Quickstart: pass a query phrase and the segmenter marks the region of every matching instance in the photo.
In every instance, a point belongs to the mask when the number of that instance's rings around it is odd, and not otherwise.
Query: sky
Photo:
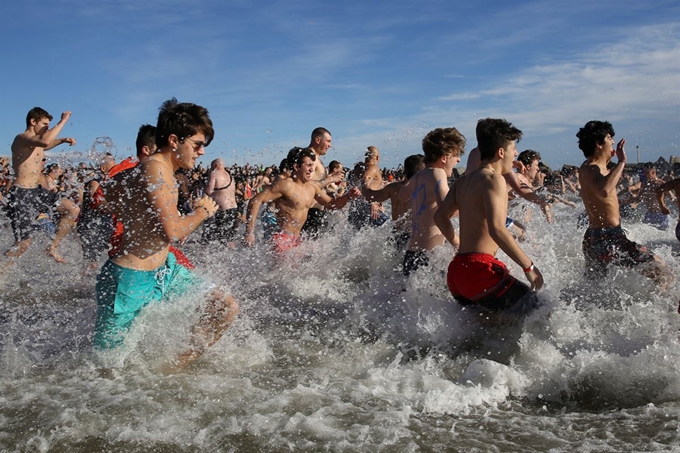
[[[173,97],[207,107],[217,134],[202,159],[205,164],[220,156],[228,164],[278,164],[292,146],[308,146],[312,129],[325,126],[333,135],[333,147],[324,159],[326,165],[334,158],[349,167],[362,158],[367,146],[377,146],[381,152],[381,166],[395,167],[409,155],[421,153],[421,139],[436,127],[456,127],[467,139],[466,152],[476,146],[475,125],[483,117],[506,118],[525,133],[517,150],[535,149],[552,168],[584,161],[575,134],[590,119],[608,120],[615,126],[616,139],[625,138],[629,162],[652,161],[680,154],[680,0],[580,0],[522,1],[478,0],[473,2],[389,0],[359,1],[157,0],[56,0],[49,2],[4,2],[0,8],[3,69],[0,73],[0,155],[9,155],[14,136],[24,131],[26,112],[37,105],[54,115],[54,125],[64,110],[73,112],[61,135],[76,138],[77,145],[56,147],[53,158],[86,160],[109,148],[119,160],[133,154],[138,126],[156,122],[159,105]]]

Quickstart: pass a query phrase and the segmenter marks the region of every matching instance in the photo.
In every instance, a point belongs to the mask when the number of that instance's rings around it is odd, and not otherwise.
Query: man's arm
[[[344,180],[344,172],[341,170],[337,170],[332,173],[321,180],[317,182],[319,182],[322,188],[324,188],[330,184],[334,183],[338,184]]]
[[[540,206],[540,207],[549,223],[552,221],[552,216],[551,207],[548,201],[535,192],[527,185],[522,183],[514,172],[511,172],[503,175],[507,183],[512,189],[516,193],[521,197]]]
[[[206,187],[204,191],[205,194],[211,196],[214,192],[215,187],[216,183],[216,178],[215,171],[211,171],[209,175],[208,180]]]
[[[447,240],[451,245],[457,248],[460,244],[459,238],[457,236],[450,220],[458,211],[458,207],[456,199],[456,183],[455,183],[448,193],[446,197],[435,212],[433,218],[436,225]]]
[[[591,165],[587,167],[588,171],[588,175],[593,188],[600,193],[603,198],[608,196],[613,193],[616,193],[618,183],[623,173],[625,166],[627,160],[624,147],[625,145],[625,139],[621,139],[617,145],[616,154],[618,162],[614,168],[610,171],[608,175],[603,176],[598,166]]]
[[[244,236],[244,241],[246,245],[253,246],[255,243],[255,237],[254,233],[257,219],[262,203],[269,203],[283,197],[282,186],[286,181],[279,181],[271,187],[265,189],[249,200],[246,213],[246,228]]]
[[[27,137],[22,134],[16,137],[23,141],[25,145],[43,148],[47,150],[51,149],[63,143],[68,143],[72,146],[76,144],[75,138],[57,138],[63,127],[64,127],[71,115],[70,111],[62,113],[60,121],[52,128],[41,135],[31,137]]]
[[[665,203],[665,196],[666,192],[673,191],[677,192],[680,187],[680,178],[678,178],[665,183],[657,187],[655,193],[658,203],[662,212],[667,215],[670,214],[670,211]]]
[[[389,184],[381,189],[375,190],[364,187],[362,190],[362,194],[368,201],[373,202],[383,202],[389,199],[393,196],[396,195],[403,185],[401,181],[400,181]]]
[[[143,178],[145,186],[142,193],[146,194],[151,205],[158,215],[161,226],[169,242],[179,242],[186,238],[206,219],[213,216],[217,210],[217,205],[211,198],[205,195],[195,203],[195,211],[182,217],[177,209],[178,192],[174,175],[168,171],[159,163],[153,161],[146,164],[142,163]]]
[[[317,191],[315,195],[315,200],[320,204],[332,210],[340,209],[344,207],[352,199],[357,198],[361,196],[361,192],[358,188],[354,187],[338,198],[333,198],[320,188]]]
[[[531,288],[537,290],[541,288],[543,284],[543,277],[531,260],[518,245],[505,225],[507,213],[507,191],[504,179],[496,176],[490,178],[490,188],[482,193],[482,202],[488,227],[489,234],[494,241],[508,256],[512,260],[525,270],[530,269],[524,274],[531,284]]]

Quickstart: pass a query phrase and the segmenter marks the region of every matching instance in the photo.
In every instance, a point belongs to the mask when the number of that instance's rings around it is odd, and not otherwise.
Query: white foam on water
[[[132,451],[136,449],[259,451],[263,450],[444,451],[454,445],[461,451],[665,451],[679,442],[680,399],[678,281],[665,292],[632,269],[613,269],[602,282],[583,279],[582,232],[575,227],[578,210],[556,205],[554,224],[547,224],[537,210],[529,222],[529,238],[522,245],[545,276],[546,285],[539,295],[545,306],[516,327],[486,328],[454,301],[444,283],[452,249],[446,246],[432,252],[430,264],[407,279],[401,275],[401,257],[385,239],[390,226],[356,232],[340,218],[334,220],[331,234],[301,246],[302,261],[277,264],[263,241],[254,249],[205,248],[191,241],[184,247],[200,275],[233,293],[241,306],[237,323],[190,370],[174,375],[163,375],[158,369],[183,348],[204,301],[199,292],[146,308],[133,325],[123,348],[103,355],[90,350],[95,312],[94,277],[81,277],[82,256],[75,238],[68,238],[62,246],[69,263],[59,266],[42,253],[47,242],[41,238],[1,280],[0,315],[0,445],[7,450]],[[661,232],[640,223],[623,223],[632,239],[647,245],[673,269],[677,269],[680,246],[671,231]],[[11,244],[11,230],[0,229],[0,246]],[[499,253],[514,275],[522,276],[519,267]]]

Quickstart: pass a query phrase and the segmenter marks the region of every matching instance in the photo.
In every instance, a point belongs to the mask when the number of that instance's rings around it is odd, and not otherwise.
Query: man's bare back
[[[447,175],[445,169],[428,167],[420,171],[407,182],[401,192],[400,198],[410,200],[412,222],[411,237],[408,248],[410,250],[430,250],[445,243],[446,239],[434,222],[434,213],[449,191]]]

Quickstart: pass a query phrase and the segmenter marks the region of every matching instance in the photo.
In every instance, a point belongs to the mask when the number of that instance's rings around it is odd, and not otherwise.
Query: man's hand
[[[380,204],[376,202],[372,203],[371,204],[371,217],[372,219],[376,219],[380,218],[382,211]]]
[[[625,138],[621,139],[617,145],[615,154],[618,160],[618,162],[622,162],[625,164],[627,159],[624,147],[626,142]]]
[[[531,285],[531,289],[535,291],[540,290],[544,283],[543,277],[538,268],[534,265],[532,270],[525,273],[526,278],[527,278]]]
[[[70,111],[66,111],[61,114],[61,118],[60,122],[67,122],[69,119],[71,115],[71,113]]]
[[[76,144],[76,140],[74,138],[68,137],[66,138],[61,138],[62,143],[69,143],[70,146],[74,146]]]
[[[516,160],[514,161],[513,162],[512,167],[518,170],[518,172],[522,173],[526,168],[524,164],[520,161]]]
[[[324,181],[324,183],[329,184],[333,183],[338,184],[343,181],[345,174],[344,176],[344,171],[343,171],[339,169],[329,175]]]
[[[347,194],[349,199],[355,199],[361,196],[361,191],[356,187],[354,187],[350,189]]]
[[[254,246],[255,242],[255,237],[254,232],[250,232],[246,231],[243,241],[245,245],[250,247]]]
[[[218,209],[218,207],[214,200],[210,197],[206,195],[202,195],[204,196],[198,200],[194,204],[194,210],[200,208],[204,208],[207,212],[209,217],[214,216]]]

